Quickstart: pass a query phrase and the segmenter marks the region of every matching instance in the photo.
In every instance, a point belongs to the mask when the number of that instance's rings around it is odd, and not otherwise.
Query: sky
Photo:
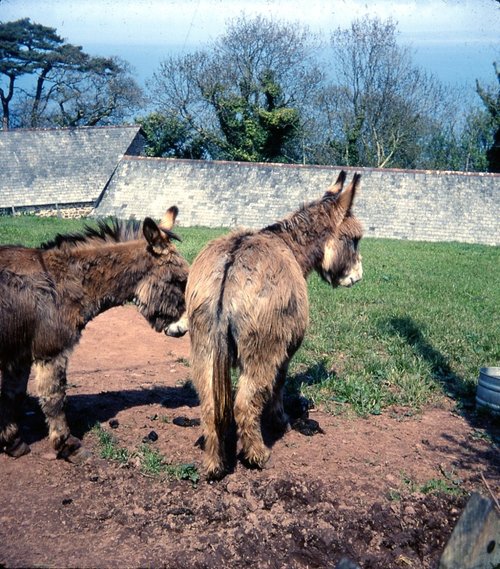
[[[378,17],[383,20],[391,18],[397,23],[400,45],[408,45],[413,51],[414,62],[433,74],[443,82],[473,90],[476,77],[484,84],[495,84],[493,61],[500,63],[500,3],[494,0],[0,0],[0,21],[4,22],[26,17],[37,23],[56,28],[58,34],[71,43],[82,46],[85,51],[93,55],[109,56],[116,55],[126,59],[133,67],[141,84],[156,71],[161,60],[174,53],[187,53],[215,39],[224,32],[227,21],[242,14],[250,17],[258,14],[288,22],[298,22],[323,36],[326,41],[337,27],[347,28],[352,20],[366,15]]]

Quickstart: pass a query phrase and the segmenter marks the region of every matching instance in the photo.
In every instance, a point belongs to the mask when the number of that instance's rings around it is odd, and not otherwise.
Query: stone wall
[[[150,158],[125,157],[117,168],[95,213],[99,216],[115,215],[121,218],[141,218],[148,216],[159,218],[170,205],[176,204],[180,208],[179,224],[185,226],[231,227],[260,227],[282,218],[304,203],[320,197],[328,186],[335,181],[340,169],[335,167],[197,161]],[[348,169],[348,181],[356,170],[362,174],[362,182],[355,208],[365,227],[365,236],[430,241],[454,241],[500,245],[500,175],[468,173],[379,169]]]
[[[58,217],[70,219],[77,219],[90,216],[94,209],[94,203],[84,202],[80,203],[66,204],[60,206],[57,204],[44,205],[38,206],[28,206],[4,208],[0,208],[0,215],[34,215],[40,217]]]

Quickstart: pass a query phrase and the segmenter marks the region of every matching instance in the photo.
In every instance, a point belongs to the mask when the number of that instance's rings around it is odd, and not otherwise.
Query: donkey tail
[[[214,345],[213,366],[213,380],[212,384],[214,408],[214,423],[217,434],[222,446],[225,446],[228,433],[233,421],[233,411],[232,388],[230,369],[229,341],[229,333],[219,328],[216,333]]]

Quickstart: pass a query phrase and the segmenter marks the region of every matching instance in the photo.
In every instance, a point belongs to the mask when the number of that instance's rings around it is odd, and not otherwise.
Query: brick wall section
[[[260,227],[282,218],[304,203],[320,197],[328,186],[335,181],[340,169],[334,167],[216,162],[125,157],[115,172],[94,215],[102,216],[115,215],[122,218],[160,217],[169,206],[175,204],[180,208],[179,224],[185,226],[232,227]],[[355,209],[364,224],[366,236],[428,241],[453,241],[500,245],[500,175],[378,169],[348,169],[348,180],[356,170],[362,174],[362,183]]]
[[[19,129],[8,131],[0,131],[0,209],[19,208],[30,206],[43,206],[47,204],[70,204],[80,202],[93,202],[101,195],[121,158],[127,153],[140,154],[143,149],[144,141],[138,125],[121,127],[96,127],[49,129]]]

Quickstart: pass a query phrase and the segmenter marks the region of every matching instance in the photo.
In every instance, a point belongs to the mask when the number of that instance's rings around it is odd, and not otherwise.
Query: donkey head
[[[149,269],[136,288],[135,298],[140,312],[149,322],[156,331],[162,331],[171,323],[179,319],[185,308],[184,294],[188,275],[188,264],[177,251],[171,240],[179,238],[171,231],[178,213],[178,207],[172,206],[158,225],[150,218],[145,218],[143,225],[143,231],[147,244],[147,250],[151,263]]]
[[[360,222],[352,213],[352,206],[361,175],[355,174],[348,188],[343,188],[346,177],[345,171],[341,171],[336,182],[325,194],[321,202],[327,208],[329,216],[327,229],[328,235],[325,243],[322,261],[318,271],[322,277],[333,286],[351,286],[362,278],[362,264],[358,246],[362,236],[362,227]]]

